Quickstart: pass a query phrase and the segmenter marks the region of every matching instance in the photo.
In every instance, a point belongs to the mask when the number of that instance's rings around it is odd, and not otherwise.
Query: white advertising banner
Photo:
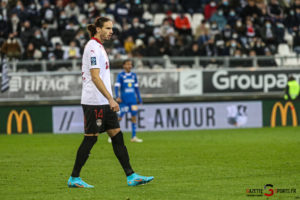
[[[181,71],[180,74],[180,95],[201,95],[202,93],[202,71],[198,70],[191,70],[187,71]]]
[[[239,128],[262,127],[262,103],[259,101],[250,101],[246,102],[228,102],[206,103],[184,103],[162,104],[148,104],[139,106],[139,110],[137,118],[137,127],[138,131],[151,131],[174,130],[188,130],[209,129],[232,128]],[[66,133],[83,132],[83,114],[81,106],[72,106],[68,107],[53,107],[53,129],[55,133]],[[124,117],[120,123],[122,131],[131,131],[131,127],[130,114],[124,116]]]
[[[53,106],[52,109],[53,130],[54,133],[83,133],[84,129],[84,120],[83,111],[81,106]]]

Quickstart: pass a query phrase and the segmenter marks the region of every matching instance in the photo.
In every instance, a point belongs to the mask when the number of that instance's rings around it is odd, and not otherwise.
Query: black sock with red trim
[[[120,163],[127,177],[128,176],[129,176],[134,173],[134,172],[131,166],[129,161],[129,157],[127,149],[124,143],[123,134],[121,131],[120,132],[115,135],[115,136],[111,138],[112,140],[112,144],[114,152]]]

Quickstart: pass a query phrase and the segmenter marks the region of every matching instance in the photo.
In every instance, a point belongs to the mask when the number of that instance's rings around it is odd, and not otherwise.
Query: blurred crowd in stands
[[[56,60],[80,58],[85,44],[90,39],[86,29],[87,24],[92,23],[97,16],[108,16],[114,20],[114,34],[113,39],[105,44],[107,50],[111,58],[144,57],[153,57],[166,55],[171,56],[227,56],[238,57],[247,56],[276,55],[280,44],[286,44],[292,52],[300,54],[300,0],[159,0],[21,0],[0,0],[0,42],[1,52],[10,59],[31,60]]]

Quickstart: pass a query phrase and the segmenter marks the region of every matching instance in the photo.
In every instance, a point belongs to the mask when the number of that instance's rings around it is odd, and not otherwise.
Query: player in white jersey
[[[110,75],[110,69],[108,57],[102,43],[108,40],[110,40],[113,33],[113,25],[111,20],[105,17],[98,17],[95,21],[95,23],[88,26],[88,31],[90,32],[91,38],[86,45],[84,51],[82,61],[82,95],[81,102],[84,113],[84,127],[85,131],[84,138],[78,150],[73,170],[68,182],[68,187],[92,188],[93,186],[82,181],[79,175],[82,168],[89,156],[91,150],[97,140],[99,133],[107,132],[112,141],[113,150],[121,165],[127,177],[127,182],[129,186],[134,186],[150,182],[155,177],[147,177],[136,174],[131,167],[129,160],[129,156],[124,141],[122,132],[118,120],[117,111],[119,111],[119,104],[113,99],[112,94]]]

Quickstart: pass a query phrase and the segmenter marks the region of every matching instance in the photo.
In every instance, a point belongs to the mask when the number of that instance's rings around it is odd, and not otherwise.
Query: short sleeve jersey
[[[109,93],[112,95],[112,90],[111,86],[110,73],[109,60],[106,52],[103,46],[100,41],[96,38],[91,38],[93,39],[89,40],[85,47],[82,59],[82,89],[81,104],[90,105],[105,105],[109,104],[108,100],[101,93],[93,82],[91,76],[90,69],[97,68],[101,69],[99,75]]]
[[[138,83],[137,76],[134,72],[127,73],[124,71],[120,73],[119,73],[117,77],[117,82],[116,80],[115,86],[116,86],[120,87],[121,95],[122,102],[125,103],[137,104],[137,98],[135,90],[135,87],[138,87]]]

